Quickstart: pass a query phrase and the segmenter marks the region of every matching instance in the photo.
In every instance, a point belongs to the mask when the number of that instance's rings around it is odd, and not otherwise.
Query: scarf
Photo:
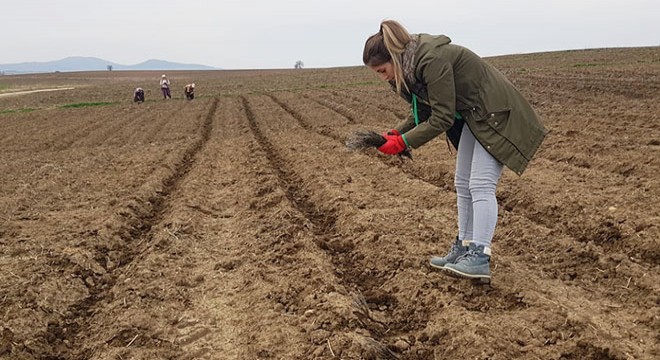
[[[411,40],[406,45],[404,50],[402,54],[402,68],[403,76],[410,90],[412,91],[416,82],[414,63],[415,61],[415,55],[417,48],[419,44],[416,35],[411,35]]]

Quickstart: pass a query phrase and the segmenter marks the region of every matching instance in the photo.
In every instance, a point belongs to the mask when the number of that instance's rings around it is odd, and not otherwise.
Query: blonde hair
[[[369,37],[366,42],[363,54],[363,61],[366,66],[378,66],[388,62],[392,62],[394,70],[396,90],[399,94],[403,85],[408,90],[407,84],[405,83],[402,66],[402,55],[405,50],[407,44],[411,41],[412,37],[404,27],[396,21],[392,20],[384,20],[381,23],[379,32]]]

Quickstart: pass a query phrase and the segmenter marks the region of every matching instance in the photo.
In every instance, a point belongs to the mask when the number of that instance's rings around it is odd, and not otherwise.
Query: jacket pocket
[[[458,112],[465,118],[471,118],[476,122],[484,121],[486,118],[486,116],[483,111],[479,106],[471,106],[469,107],[461,108],[457,108],[457,112]]]
[[[500,111],[489,113],[483,121],[491,129],[499,136],[505,139],[527,160],[531,159],[538,145],[534,144],[538,138],[534,131],[533,127],[529,126],[526,122],[516,121],[517,119],[512,117],[511,110]]]
[[[496,128],[500,125],[507,120],[510,114],[511,109],[505,109],[493,112],[488,112],[474,120],[479,121],[486,121],[491,127]]]

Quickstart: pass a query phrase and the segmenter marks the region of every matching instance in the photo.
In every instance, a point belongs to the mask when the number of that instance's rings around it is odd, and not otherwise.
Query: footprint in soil
[[[0,334],[0,356],[10,353],[12,348],[13,334],[13,332],[7,328],[3,328],[1,333]]]

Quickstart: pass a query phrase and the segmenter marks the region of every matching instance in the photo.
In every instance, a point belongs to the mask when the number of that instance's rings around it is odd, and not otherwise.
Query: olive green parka
[[[412,104],[414,95],[416,99],[416,107],[419,123],[415,124],[415,117],[413,113],[395,128],[402,133],[408,146],[417,148],[444,132],[457,149],[463,123],[467,124],[477,140],[493,157],[519,175],[523,173],[542,142],[547,132],[537,115],[528,102],[503,74],[470,50],[450,43],[450,39],[444,35],[436,36],[425,34],[413,35],[417,41],[412,62],[414,69],[414,83],[406,82],[408,89],[402,87],[401,96]]]

